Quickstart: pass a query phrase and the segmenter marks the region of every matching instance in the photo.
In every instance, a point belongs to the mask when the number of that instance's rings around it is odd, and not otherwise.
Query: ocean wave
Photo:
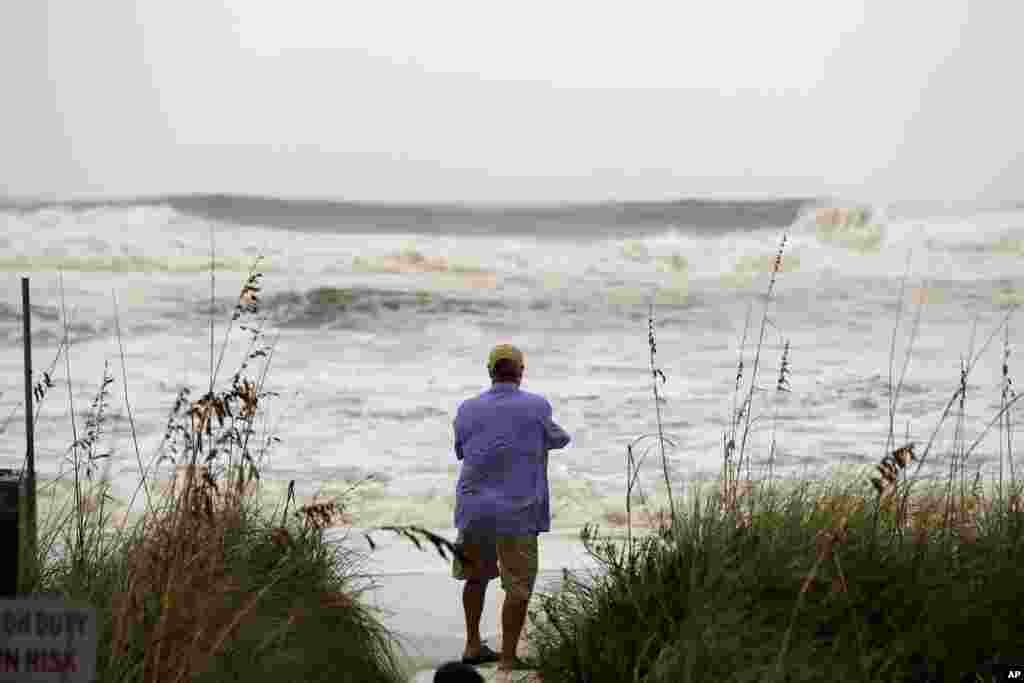
[[[422,290],[413,291],[387,290],[359,287],[349,288],[319,287],[303,292],[287,292],[265,296],[262,302],[262,308],[270,313],[270,318],[283,327],[314,328],[335,324],[355,323],[360,319],[372,319],[389,313],[442,315],[485,316],[496,310],[506,310],[509,304],[500,301],[448,296]]]
[[[142,200],[138,202],[71,202],[46,205],[6,206],[0,210],[0,214],[9,225],[19,223],[43,230],[59,229],[63,232],[109,224],[132,227],[169,225],[189,219],[166,202]]]
[[[606,287],[600,292],[608,306],[624,306],[628,307],[646,305],[653,301],[654,305],[665,306],[688,306],[691,302],[689,289],[685,282],[674,286],[632,286]]]
[[[65,337],[64,323],[57,307],[33,305],[31,315],[33,345],[45,346],[58,345]],[[127,337],[139,337],[161,334],[181,327],[183,319],[187,320],[187,315],[176,310],[155,313],[141,319],[121,321],[121,331]],[[79,316],[69,322],[66,331],[72,343],[88,342],[109,337],[115,333],[114,319],[93,312]],[[21,346],[23,338],[23,326],[20,308],[0,302],[0,346]],[[72,317],[77,309],[73,308],[70,314]]]
[[[588,366],[587,372],[592,375],[601,374],[609,374],[619,376],[639,376],[649,372],[649,369],[636,365],[592,364]]]
[[[553,307],[554,303],[551,299],[545,299],[540,298],[531,300],[527,308],[532,311],[544,311],[549,310]]]
[[[106,336],[110,332],[104,325],[98,324],[77,323],[69,325],[68,334],[73,342],[86,342]],[[31,332],[32,343],[34,347],[59,345],[66,334],[60,326],[44,327],[34,326]],[[0,346],[17,347],[22,346],[24,335],[20,322],[19,325],[4,329],[0,328],[0,337],[3,341]]]
[[[208,272],[211,267],[210,257],[151,256],[135,255],[80,255],[52,253],[41,255],[0,256],[0,271],[35,272],[48,271],[108,272],[113,273],[146,272],[187,273]],[[217,271],[248,272],[253,264],[253,259],[218,257],[213,260],[213,266]],[[264,261],[259,265],[262,271],[275,271],[273,265]]]
[[[30,307],[30,311],[33,321],[56,321],[60,318],[59,309],[55,306],[48,306],[32,304]],[[17,322],[20,324],[22,320],[22,309],[20,305],[14,305],[0,302],[0,323],[11,322]]]
[[[421,406],[407,410],[369,410],[365,413],[365,417],[377,419],[387,419],[401,421],[411,421],[424,420],[436,417],[447,417],[449,413],[430,406]]]
[[[429,205],[395,205],[324,200],[296,200],[252,196],[202,194],[114,200],[27,203],[0,206],[4,213],[26,217],[44,228],[110,222],[126,225],[219,222],[236,226],[263,227],[311,233],[357,234],[406,233],[428,234],[517,235],[555,239],[604,238],[653,234],[673,225],[710,235],[720,235],[730,231],[788,226],[815,199],[803,198],[748,200],[685,199],[669,201],[610,202],[537,206]]]
[[[379,257],[368,257],[356,256],[353,262],[353,270],[368,272],[405,273],[435,273],[446,272],[475,275],[494,275],[494,271],[464,261],[460,262],[452,262],[444,256],[425,256],[419,251],[413,248],[407,248]]]
[[[431,406],[420,406],[405,408],[382,409],[368,408],[363,400],[351,401],[345,406],[341,406],[331,410],[330,415],[334,418],[349,420],[361,420],[372,419],[393,420],[401,422],[420,421],[438,417],[447,417],[449,413]]]
[[[886,225],[869,207],[819,207],[813,214],[815,233],[820,243],[841,247],[858,252],[878,252],[886,237]]]
[[[203,272],[210,268],[208,226],[167,206],[101,205],[67,205],[30,209],[0,211],[0,229],[5,235],[0,252],[0,271],[46,271],[63,270],[85,272]],[[218,256],[213,266],[222,271],[246,272],[253,265],[252,246],[241,244],[236,247],[244,255],[240,257]],[[275,265],[265,258],[260,267],[266,270],[276,270]]]
[[[314,232],[366,232],[369,225],[379,231],[433,234],[499,234],[562,237],[622,233],[647,234],[671,224],[713,232],[770,226],[788,226],[813,199],[803,198],[735,201],[688,199],[674,201],[614,202],[544,206],[491,207],[467,205],[395,205],[319,200],[288,200],[266,197],[251,197],[224,195],[194,195],[158,198],[148,201],[196,217],[243,225],[269,225],[286,229]]]
[[[745,289],[752,286],[756,277],[760,275],[771,273],[775,267],[777,253],[766,252],[759,254],[748,254],[740,256],[735,262],[731,271],[723,272],[719,277],[720,281],[723,286],[739,289]],[[795,250],[788,253],[784,253],[778,267],[778,272],[783,274],[796,272],[800,270],[801,262],[800,253]]]
[[[867,414],[888,406],[890,399],[889,382],[888,377],[877,372],[865,377],[843,376],[832,382],[823,382],[815,399],[817,405],[830,404],[828,405],[844,404],[856,413]],[[898,389],[905,403],[919,396],[929,401],[934,399],[933,392],[921,383],[911,382],[904,382]],[[898,383],[898,377],[893,379]]]
[[[1016,228],[993,235],[962,235],[956,234],[940,237],[930,237],[925,240],[925,247],[931,251],[941,251],[1014,256],[1024,256],[1024,228]]]

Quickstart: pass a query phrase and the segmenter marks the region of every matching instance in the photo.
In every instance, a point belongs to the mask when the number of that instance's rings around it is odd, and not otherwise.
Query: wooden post
[[[23,276],[22,281],[25,396],[26,435],[26,463],[23,475],[25,507],[23,552],[25,572],[24,576],[27,583],[35,583],[35,562],[37,555],[37,511],[34,448],[34,430],[33,426],[34,408],[32,385],[32,368],[29,279]]]

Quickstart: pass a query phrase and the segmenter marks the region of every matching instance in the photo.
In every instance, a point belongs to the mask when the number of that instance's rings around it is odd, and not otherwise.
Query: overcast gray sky
[[[0,10],[0,73],[5,87],[0,132],[0,191],[9,195],[106,196],[186,192],[221,192],[382,200],[499,200],[618,199],[835,193],[870,199],[1021,199],[1024,195],[1022,3],[1002,0],[902,0],[615,2],[551,0],[514,2],[243,0],[10,0]]]

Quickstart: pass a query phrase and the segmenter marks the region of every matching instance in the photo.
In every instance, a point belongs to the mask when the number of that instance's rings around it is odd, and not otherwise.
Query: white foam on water
[[[521,346],[528,356],[525,387],[551,399],[555,417],[574,436],[571,446],[551,455],[553,527],[613,518],[625,509],[621,481],[628,443],[656,430],[647,332],[647,303],[656,290],[658,348],[656,361],[669,380],[660,386],[662,419],[678,445],[666,453],[678,477],[695,477],[721,470],[721,433],[728,423],[740,336],[748,302],[755,303],[744,366],[749,380],[764,291],[782,232],[778,228],[700,237],[677,228],[634,239],[570,240],[498,236],[316,234],[216,224],[215,240],[221,261],[238,267],[217,272],[215,342],[218,348],[249,264],[258,252],[269,254],[261,295],[270,314],[294,316],[282,332],[267,381],[268,427],[283,439],[271,452],[266,475],[273,500],[292,478],[307,498],[318,489],[342,493],[357,473],[377,472],[387,481],[354,495],[351,512],[367,523],[451,524],[458,464],[452,451],[452,422],[459,403],[488,387],[484,361],[490,346],[504,340]],[[774,388],[783,338],[791,340],[792,394],[785,400],[758,394],[754,412],[764,414],[747,443],[757,459],[767,454],[774,425],[782,467],[799,467],[805,459],[876,457],[884,443],[888,400],[883,380],[861,381],[880,373],[887,382],[889,347],[899,286],[909,248],[915,252],[895,363],[900,370],[915,300],[928,300],[907,378],[922,389],[902,396],[897,432],[927,439],[958,378],[958,354],[967,350],[974,313],[982,313],[976,348],[1000,318],[1000,306],[1024,292],[1014,233],[1024,222],[1020,211],[888,221],[877,251],[826,239],[803,222],[790,229],[775,296],[758,383]],[[209,223],[166,209],[4,212],[0,260],[37,259],[32,276],[36,371],[49,367],[62,334],[56,267],[61,266],[74,340],[71,353],[76,411],[82,415],[93,398],[106,360],[115,378],[110,400],[112,468],[126,497],[138,479],[127,420],[110,291],[116,291],[125,347],[129,394],[144,461],[157,449],[178,387],[190,385],[196,398],[204,391],[209,369],[209,279],[198,267],[209,250]],[[0,426],[21,400],[20,290],[12,285],[0,298]],[[62,362],[35,432],[41,470],[54,474],[71,440]],[[996,344],[976,367],[968,424],[983,427],[1000,376]],[[0,441],[0,466],[21,466],[24,420],[18,415]],[[250,341],[235,325],[220,377],[223,384],[238,367]],[[660,469],[660,452],[645,461],[642,484],[654,490]],[[154,261],[169,266],[152,272],[124,270],[119,264]],[[330,288],[327,303],[309,303],[319,288]],[[982,460],[992,463],[994,446],[985,446]],[[927,291],[919,286],[923,276],[935,280]],[[268,340],[279,331],[271,317]],[[353,267],[357,256],[369,267]]]

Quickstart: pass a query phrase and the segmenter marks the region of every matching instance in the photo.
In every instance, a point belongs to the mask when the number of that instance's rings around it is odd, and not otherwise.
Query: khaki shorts
[[[532,595],[538,572],[538,534],[511,536],[492,536],[459,530],[456,543],[471,562],[471,566],[463,566],[457,555],[453,559],[453,577],[459,580],[486,581],[500,576],[502,588],[508,593],[527,599]]]

